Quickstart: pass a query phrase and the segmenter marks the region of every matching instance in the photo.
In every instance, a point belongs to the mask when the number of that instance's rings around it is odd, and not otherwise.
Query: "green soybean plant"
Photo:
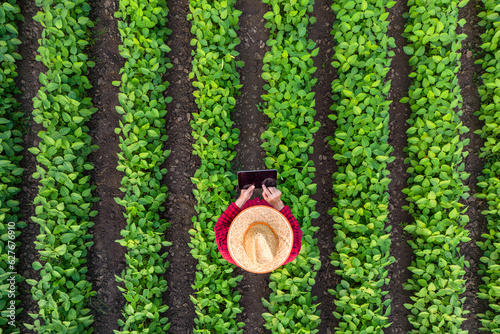
[[[387,266],[396,260],[390,255],[390,226],[386,228],[389,198],[388,187],[390,181],[387,165],[395,159],[389,155],[394,149],[388,144],[389,102],[386,98],[391,84],[385,79],[394,53],[387,48],[395,46],[394,39],[387,36],[387,9],[394,5],[395,1],[355,0],[336,1],[331,7],[337,16],[332,31],[336,45],[332,65],[338,69],[339,78],[332,81],[333,114],[328,116],[338,124],[334,136],[329,139],[338,168],[333,176],[334,206],[329,212],[333,217],[335,231],[335,250],[331,255],[332,264],[339,268],[335,272],[343,278],[334,290],[329,291],[335,298],[336,310],[333,314],[339,319],[338,333],[383,333],[383,329],[389,327],[390,299],[384,298],[387,293],[382,287],[389,282]]]
[[[194,293],[191,297],[196,313],[194,333],[242,333],[244,324],[236,319],[242,309],[239,305],[241,294],[233,289],[242,278],[241,274],[234,278],[234,266],[222,258],[216,246],[214,228],[218,218],[230,203],[235,194],[234,190],[236,181],[231,162],[235,156],[234,147],[238,142],[239,130],[232,128],[231,114],[236,103],[235,97],[240,94],[241,85],[237,68],[243,66],[242,62],[235,59],[239,55],[235,48],[240,42],[237,34],[240,11],[234,9],[235,0],[222,1],[210,0],[190,0],[188,19],[192,24],[191,32],[195,37],[190,41],[193,48],[192,71],[189,75],[195,88],[193,93],[198,109],[190,123],[193,129],[192,134],[194,138],[193,153],[201,158],[201,166],[191,179],[195,186],[193,192],[197,200],[196,210],[197,216],[193,217],[193,227],[189,232],[191,236],[191,253],[198,262],[193,287]]]
[[[468,232],[464,227],[469,219],[460,200],[468,197],[468,187],[462,182],[468,177],[463,160],[468,154],[463,151],[469,140],[460,140],[460,135],[469,130],[460,122],[462,102],[457,76],[459,68],[461,41],[467,36],[457,33],[457,27],[464,24],[465,20],[458,20],[458,9],[466,4],[467,0],[460,2],[456,0],[447,1],[409,0],[409,13],[404,14],[408,21],[403,35],[409,40],[404,50],[410,57],[409,62],[414,71],[409,75],[414,79],[407,96],[401,102],[408,102],[412,110],[406,150],[408,157],[404,162],[410,165],[407,171],[409,175],[408,186],[404,191],[409,203],[405,208],[415,219],[404,228],[414,237],[410,242],[416,257],[409,268],[413,276],[404,287],[414,292],[412,303],[404,304],[410,311],[409,320],[414,328],[410,333],[467,333],[459,328],[467,312],[463,308],[463,299],[459,295],[465,291],[464,269],[469,264],[460,253],[459,243],[469,241]]]
[[[321,266],[317,244],[314,233],[319,228],[311,225],[311,220],[320,216],[315,210],[316,201],[309,197],[316,192],[316,184],[312,182],[315,170],[308,154],[312,154],[313,134],[319,129],[320,123],[314,121],[315,111],[315,102],[313,88],[317,80],[313,76],[316,69],[313,65],[313,58],[319,51],[314,42],[307,37],[309,25],[315,23],[315,18],[309,16],[313,8],[314,1],[306,0],[295,1],[265,0],[272,10],[263,15],[267,22],[265,26],[270,34],[267,44],[271,49],[265,54],[262,77],[266,82],[264,88],[267,93],[261,96],[265,102],[263,112],[271,119],[268,128],[261,136],[266,141],[261,145],[266,151],[265,163],[268,168],[278,169],[282,193],[284,201],[290,204],[291,211],[298,220],[303,232],[302,247],[298,257],[290,263],[274,271],[270,276],[270,287],[272,292],[268,299],[263,299],[263,304],[270,311],[263,314],[265,321],[265,327],[275,333],[318,333],[317,327],[320,322],[318,304],[314,303],[315,299],[311,294],[317,272]]]
[[[4,333],[8,334],[20,331],[7,323],[11,321],[10,315],[11,301],[15,302],[15,314],[19,315],[22,309],[19,307],[18,292],[15,293],[16,298],[13,297],[8,279],[13,276],[17,285],[22,279],[19,274],[12,275],[11,272],[16,272],[16,268],[19,243],[14,240],[20,235],[20,231],[26,224],[20,220],[19,209],[19,202],[16,197],[20,190],[18,185],[21,181],[23,170],[19,165],[21,158],[22,145],[21,120],[23,116],[19,103],[14,96],[20,92],[14,81],[17,75],[15,62],[22,58],[17,52],[17,46],[21,43],[18,38],[17,22],[23,20],[20,9],[15,0],[11,0],[0,3],[0,102],[0,151],[0,267],[0,328],[4,328]]]
[[[163,95],[168,85],[162,78],[167,68],[171,68],[171,64],[165,55],[171,49],[164,43],[171,31],[165,27],[167,21],[168,9],[165,0],[153,0],[125,1],[121,0],[116,14],[122,43],[119,47],[120,54],[126,61],[120,72],[122,80],[112,83],[120,87],[118,113],[123,115],[116,133],[121,134],[120,139],[117,169],[125,174],[122,179],[120,190],[124,193],[123,198],[116,198],[117,203],[125,207],[126,228],[121,231],[122,239],[117,241],[127,249],[125,270],[115,279],[124,285],[118,287],[126,301],[122,314],[124,318],[117,321],[122,329],[113,331],[121,334],[138,333],[165,333],[169,328],[168,318],[163,314],[169,307],[162,301],[162,295],[167,289],[167,283],[164,276],[169,264],[165,259],[168,253],[163,248],[171,244],[165,240],[165,232],[169,224],[159,216],[164,210],[163,204],[167,196],[167,187],[160,183],[167,170],[161,166],[171,151],[162,149],[167,139],[165,125],[166,105],[172,98]]]
[[[40,255],[40,261],[33,262],[33,268],[40,271],[40,281],[26,280],[32,286],[33,299],[38,302],[39,314],[30,314],[35,320],[33,324],[25,324],[28,328],[41,333],[91,333],[94,319],[88,307],[90,298],[96,294],[91,285],[86,279],[87,268],[86,263],[87,250],[92,244],[88,229],[94,225],[90,220],[98,213],[92,210],[92,204],[98,200],[91,195],[96,186],[90,184],[89,172],[94,166],[85,159],[96,147],[91,142],[86,123],[96,110],[85,93],[91,86],[86,76],[90,67],[95,66],[83,51],[88,44],[87,38],[89,29],[94,26],[89,17],[90,7],[85,0],[36,0],[41,10],[34,18],[43,28],[36,59],[47,67],[47,72],[39,75],[41,86],[34,100],[33,120],[44,128],[37,133],[41,140],[38,146],[29,149],[35,155],[38,164],[32,177],[39,180],[38,193],[34,200],[35,214],[31,219],[40,225],[40,232],[35,243]]]
[[[496,1],[484,0],[484,10],[478,15],[481,19],[480,24],[486,30],[481,36],[482,41],[483,57],[476,62],[481,65],[485,72],[482,76],[483,84],[479,89],[481,100],[481,108],[478,112],[479,118],[485,124],[482,129],[477,131],[485,141],[485,145],[482,149],[480,156],[485,162],[485,167],[483,171],[483,176],[480,176],[478,185],[481,190],[476,196],[487,201],[488,209],[482,212],[486,216],[488,232],[482,235],[484,241],[477,243],[485,253],[481,260],[479,275],[483,275],[484,284],[480,286],[479,297],[488,300],[490,308],[484,314],[480,314],[482,329],[494,333],[500,333],[500,267],[498,263],[498,255],[500,251],[500,210],[500,200],[498,195],[500,191],[500,120],[498,116],[500,111],[500,54],[498,45],[500,36],[500,4]]]

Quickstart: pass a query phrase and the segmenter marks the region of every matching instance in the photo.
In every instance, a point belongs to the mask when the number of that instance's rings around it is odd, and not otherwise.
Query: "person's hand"
[[[241,209],[244,204],[246,203],[248,199],[250,199],[253,193],[253,191],[255,188],[254,184],[253,186],[252,184],[248,189],[242,189],[240,195],[240,196],[235,202],[236,205]]]
[[[281,191],[274,187],[267,187],[263,185],[262,184],[263,190],[262,194],[265,200],[277,210],[280,211],[284,208],[284,204],[281,200]]]

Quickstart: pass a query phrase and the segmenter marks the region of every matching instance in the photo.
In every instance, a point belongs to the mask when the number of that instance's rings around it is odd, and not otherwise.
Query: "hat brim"
[[[261,274],[271,272],[284,264],[291,254],[294,239],[292,227],[289,222],[283,214],[274,208],[264,205],[256,205],[247,208],[239,213],[232,222],[229,229],[227,239],[229,252],[232,258],[238,266],[249,272]],[[259,222],[268,224],[278,237],[278,247],[275,258],[270,262],[263,265],[256,264],[248,257],[244,248],[243,241],[245,235],[249,227],[254,224]]]

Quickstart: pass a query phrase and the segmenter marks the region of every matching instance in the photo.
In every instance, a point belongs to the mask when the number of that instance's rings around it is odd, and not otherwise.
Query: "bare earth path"
[[[467,208],[467,214],[470,220],[466,227],[469,232],[470,241],[460,245],[460,252],[470,264],[470,268],[465,268],[466,290],[461,296],[466,298],[463,304],[465,310],[471,311],[464,316],[467,320],[460,326],[464,330],[468,330],[470,334],[480,333],[479,329],[481,325],[477,314],[487,310],[487,301],[478,298],[479,285],[483,284],[482,276],[478,275],[480,259],[483,254],[476,243],[482,240],[481,234],[486,232],[486,220],[481,211],[486,210],[487,206],[485,201],[475,198],[474,195],[477,191],[477,177],[481,175],[484,164],[478,156],[484,143],[480,136],[473,133],[484,125],[474,113],[480,109],[480,97],[477,89],[482,83],[480,76],[482,72],[481,66],[473,64],[481,55],[481,40],[480,36],[485,30],[478,25],[479,19],[477,15],[481,10],[476,6],[480,5],[483,9],[482,1],[471,0],[466,6],[460,9],[459,18],[466,20],[466,25],[459,30],[468,36],[462,41],[461,58],[461,68],[457,75],[463,98],[463,114],[461,118],[463,125],[469,128],[469,132],[463,135],[463,139],[468,138],[470,141],[466,149],[470,154],[464,159],[465,165],[465,171],[470,174],[469,178],[463,183],[470,188],[469,193],[470,197],[462,202]]]
[[[401,36],[405,28],[406,20],[402,15],[409,10],[405,1],[397,1],[396,5],[390,9],[388,19],[391,23],[388,28],[388,35],[395,39],[396,46],[387,78],[392,81],[387,100],[392,100],[389,111],[390,116],[389,131],[389,144],[394,147],[393,155],[396,159],[388,166],[391,182],[389,186],[389,223],[392,227],[391,236],[391,255],[397,260],[389,268],[390,283],[384,288],[390,292],[386,297],[391,299],[391,313],[389,319],[392,324],[384,333],[406,333],[413,328],[407,319],[408,311],[403,304],[411,302],[410,298],[411,292],[404,289],[403,284],[407,282],[411,275],[408,268],[414,258],[413,251],[408,243],[409,235],[403,230],[405,223],[411,222],[412,216],[401,207],[407,204],[406,195],[401,192],[407,185],[407,180],[409,176],[406,172],[408,166],[403,163],[407,155],[403,150],[407,145],[407,133],[408,125],[406,121],[410,118],[411,110],[408,104],[400,103],[401,98],[408,96],[408,90],[412,82],[408,75],[412,72],[409,63],[409,57],[403,52],[403,47],[407,45],[407,40]]]
[[[335,309],[334,298],[327,290],[334,289],[340,282],[340,277],[335,272],[336,268],[331,265],[329,257],[335,246],[333,240],[335,234],[332,217],[327,213],[332,207],[335,194],[333,190],[332,175],[338,169],[333,159],[334,154],[326,138],[333,135],[336,127],[335,123],[327,117],[334,112],[329,109],[333,103],[331,96],[331,83],[337,77],[337,72],[331,65],[333,54],[334,40],[331,33],[335,15],[331,9],[332,2],[328,0],[315,0],[313,15],[318,21],[311,26],[308,35],[316,43],[320,53],[314,58],[314,65],[317,69],[313,76],[319,80],[313,89],[315,93],[316,113],[314,120],[320,122],[321,126],[315,134],[313,143],[314,151],[310,158],[314,163],[316,170],[313,182],[317,184],[317,192],[310,197],[317,201],[316,211],[321,215],[311,223],[315,226],[319,226],[319,230],[315,234],[320,252],[321,267],[315,279],[316,282],[312,289],[312,294],[318,298],[315,302],[319,304],[321,323],[317,328],[320,333],[334,333],[338,322],[332,313]]]
[[[168,171],[163,181],[168,186],[168,196],[165,203],[167,220],[171,225],[166,232],[166,239],[173,244],[168,249],[167,260],[171,263],[165,277],[169,285],[163,301],[169,305],[166,315],[169,319],[171,326],[169,333],[178,334],[192,333],[195,315],[194,307],[189,297],[193,292],[191,286],[193,282],[196,268],[196,260],[191,256],[189,247],[190,237],[188,231],[194,226],[191,220],[196,214],[194,207],[196,202],[193,192],[194,186],[190,179],[198,168],[200,164],[199,157],[192,155],[192,145],[194,141],[191,135],[192,129],[188,122],[193,119],[192,112],[198,112],[192,93],[193,89],[188,75],[191,70],[191,47],[189,42],[192,37],[190,30],[191,24],[187,19],[189,0],[178,1],[169,0],[167,4],[169,11],[167,26],[172,32],[166,43],[171,49],[167,56],[174,66],[167,70],[165,77],[170,84],[165,95],[172,97],[172,101],[167,105],[166,130],[168,137],[165,148],[172,151],[165,161],[165,167]]]
[[[16,62],[18,75],[15,82],[22,92],[18,99],[24,113],[26,129],[23,133],[23,141],[22,145],[25,149],[20,165],[24,169],[22,182],[18,196],[20,207],[21,218],[27,225],[21,232],[19,239],[21,243],[20,247],[16,252],[19,262],[16,269],[25,279],[40,279],[39,273],[32,268],[32,262],[37,261],[40,257],[35,247],[34,242],[40,231],[40,226],[30,219],[35,213],[35,207],[32,203],[38,191],[38,181],[32,178],[32,174],[36,171],[36,161],[34,155],[26,150],[37,145],[39,141],[37,134],[42,127],[32,121],[33,104],[32,100],[36,95],[40,86],[39,79],[39,74],[46,71],[46,67],[35,59],[39,45],[37,40],[41,37],[42,27],[32,19],[39,10],[34,1],[19,1],[18,4],[24,17],[24,22],[18,22],[19,39],[22,43],[19,47],[18,52],[23,58]],[[33,319],[27,313],[38,313],[38,305],[32,300],[31,287],[25,281],[19,285],[22,313],[16,318],[16,322],[22,333],[29,333],[22,323],[32,323]]]
[[[93,152],[89,157],[94,166],[91,176],[91,183],[98,185],[94,194],[101,199],[93,206],[98,213],[94,220],[94,227],[90,232],[93,236],[94,245],[89,249],[89,280],[97,294],[91,301],[92,312],[94,316],[94,329],[96,333],[110,334],[119,329],[117,321],[121,318],[125,300],[118,288],[115,275],[119,276],[125,267],[125,248],[119,245],[116,241],[122,238],[120,232],[126,225],[122,207],[116,203],[115,197],[123,197],[123,193],[119,190],[123,174],[116,169],[119,149],[119,137],[114,131],[118,126],[122,116],[118,114],[115,108],[119,104],[118,99],[119,87],[112,86],[112,81],[120,79],[119,72],[124,63],[124,59],[119,55],[118,46],[121,42],[114,13],[119,9],[119,0],[106,0],[104,1],[90,1],[91,9],[91,19],[95,25],[93,32],[93,43],[90,47],[89,58],[95,62],[96,66],[90,70],[89,80],[93,87],[88,96],[92,98],[93,104],[98,110],[91,119],[89,126],[92,143],[98,145],[99,149]]]
[[[238,97],[233,117],[235,122],[233,126],[240,130],[239,143],[236,147],[237,154],[234,166],[235,170],[249,170],[266,169],[263,159],[266,155],[261,145],[263,141],[260,137],[262,133],[267,127],[268,119],[258,108],[258,104],[262,102],[261,95],[265,93],[263,86],[265,82],[261,77],[262,70],[262,60],[268,48],[265,44],[268,38],[268,34],[263,16],[268,10],[268,6],[260,0],[258,1],[242,0],[236,2],[235,8],[243,13],[239,19],[240,29],[237,33],[242,43],[236,48],[240,54],[238,58],[245,63],[239,70],[243,86],[240,90],[242,94]],[[269,281],[269,274],[255,274],[236,268],[235,275],[243,275],[242,281],[237,285],[242,294],[240,304],[243,308],[243,313],[239,315],[239,321],[245,322],[244,333],[263,333],[268,332],[263,328],[264,320],[261,313],[267,312],[262,303],[262,298],[268,299],[271,291],[268,287]],[[254,197],[262,198],[260,189],[254,191]]]

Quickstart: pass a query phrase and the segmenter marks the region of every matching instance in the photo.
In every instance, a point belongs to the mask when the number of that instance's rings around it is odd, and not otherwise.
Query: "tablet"
[[[266,179],[266,186],[276,186],[277,182],[277,169],[271,170],[265,170],[245,171],[241,171],[237,172],[238,186],[241,191],[245,186],[249,186],[253,184],[256,188],[262,188],[262,184]],[[267,184],[269,181],[269,185]]]

